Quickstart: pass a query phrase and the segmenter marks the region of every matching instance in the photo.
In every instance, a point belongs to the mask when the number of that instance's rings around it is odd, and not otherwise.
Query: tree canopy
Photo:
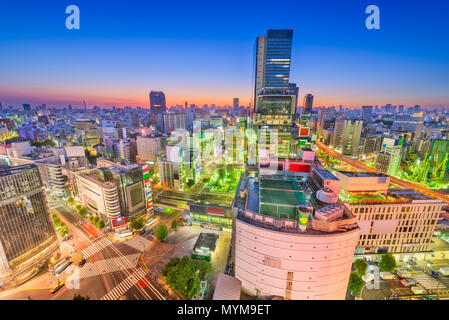
[[[352,272],[350,276],[348,287],[349,291],[353,294],[359,293],[362,289],[364,285],[365,284],[363,280],[357,273],[358,272]]]
[[[67,199],[69,205],[73,205],[75,203],[75,199],[74,201],[73,197],[69,197],[68,200]]]
[[[379,262],[379,270],[382,271],[389,272],[393,271],[396,267],[397,263],[395,257],[390,253],[389,253],[382,255],[382,256]]]
[[[143,228],[145,224],[143,217],[135,217],[130,223],[130,227],[135,230],[139,230]]]
[[[212,271],[212,267],[210,263],[206,261],[200,261],[194,260],[187,256],[182,258],[176,257],[172,258],[161,270],[161,274],[165,279],[170,287],[176,290],[180,293],[187,299],[193,299],[198,292],[200,288],[201,281]]]
[[[155,232],[155,237],[160,241],[164,241],[168,235],[168,227],[166,225],[162,224],[160,225],[159,225]]]
[[[364,259],[356,259],[353,264],[356,271],[358,275],[363,276],[365,275],[368,265]]]
[[[63,237],[64,237],[69,233],[69,229],[67,225],[63,225],[65,226],[62,226],[59,230],[60,235]]]

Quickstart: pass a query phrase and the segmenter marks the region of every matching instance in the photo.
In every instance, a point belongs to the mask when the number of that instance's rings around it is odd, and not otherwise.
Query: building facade
[[[12,284],[18,284],[28,279],[47,267],[51,257],[59,248],[44,189],[37,167],[33,164],[13,167],[0,168],[0,281]]]

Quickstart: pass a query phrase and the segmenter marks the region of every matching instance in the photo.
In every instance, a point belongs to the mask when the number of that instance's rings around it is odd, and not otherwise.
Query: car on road
[[[397,280],[398,278],[397,276],[390,272],[380,272],[380,278],[384,280]]]
[[[426,294],[426,290],[417,286],[413,286],[412,288],[411,286],[411,291],[415,294]]]
[[[86,259],[84,258],[80,260],[82,261],[79,262],[79,267],[81,267],[86,263]]]
[[[53,295],[55,293],[62,288],[65,284],[64,282],[59,282],[61,283],[58,283],[55,287],[50,290],[50,291]]]
[[[402,279],[401,282],[403,285],[410,287],[411,286],[416,286],[417,282],[415,279],[407,278],[409,279]]]
[[[409,279],[413,278],[413,275],[409,272],[405,270],[398,270],[397,273],[398,276],[403,279]]]
[[[67,241],[68,240],[70,240],[74,237],[71,235],[70,235],[66,236]]]
[[[438,278],[439,276],[440,275],[436,272],[432,270],[429,274],[431,277]]]

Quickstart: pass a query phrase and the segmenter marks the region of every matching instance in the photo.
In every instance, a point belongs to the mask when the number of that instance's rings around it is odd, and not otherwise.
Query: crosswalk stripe
[[[101,299],[103,300],[107,300],[111,299],[114,300],[118,298],[125,293],[143,278],[146,274],[143,270],[139,268],[137,270],[122,281],[107,294]]]

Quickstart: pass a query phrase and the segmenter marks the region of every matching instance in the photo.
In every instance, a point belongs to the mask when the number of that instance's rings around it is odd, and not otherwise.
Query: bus
[[[117,234],[118,238],[121,238],[133,235],[133,232],[131,231],[122,231],[118,233]]]
[[[60,263],[53,268],[52,273],[57,276],[61,273],[69,266],[73,263],[72,262],[68,260],[65,260],[61,263]]]

